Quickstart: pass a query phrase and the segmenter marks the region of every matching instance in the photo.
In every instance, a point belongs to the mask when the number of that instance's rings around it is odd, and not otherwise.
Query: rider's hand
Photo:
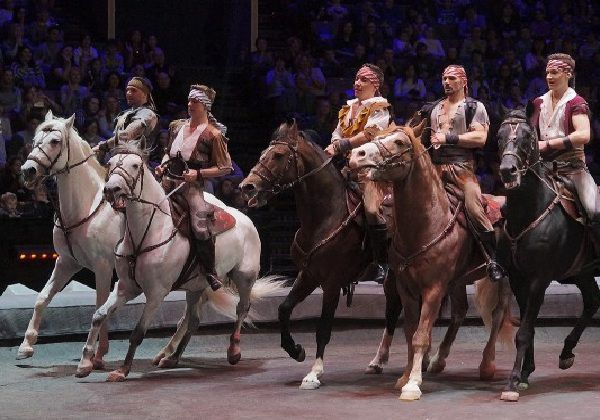
[[[163,169],[162,165],[158,165],[155,169],[154,171],[156,175],[160,177],[163,176],[164,172],[164,167]]]
[[[189,169],[183,173],[184,180],[189,182],[196,181],[198,178],[198,171],[193,169]]]
[[[546,153],[550,150],[549,146],[548,141],[538,141],[539,148],[539,152],[543,154],[544,153]]]
[[[434,145],[438,144],[436,145],[446,144],[446,134],[439,132],[435,132],[431,137],[431,143]]]
[[[335,155],[336,154],[333,143],[331,144],[324,149],[324,150],[327,155],[330,156],[330,157]]]

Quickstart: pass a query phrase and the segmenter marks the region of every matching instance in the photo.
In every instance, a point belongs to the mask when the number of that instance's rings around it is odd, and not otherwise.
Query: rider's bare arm
[[[487,137],[489,128],[477,122],[473,122],[471,126],[469,131],[458,136],[458,146],[466,148],[480,148],[484,147]]]
[[[572,122],[575,130],[567,136],[569,141],[565,141],[565,138],[558,138],[549,140],[546,142],[550,149],[557,150],[561,150],[569,148],[568,144],[570,140],[572,147],[583,146],[589,142],[591,138],[591,132],[589,116],[583,113],[581,114],[572,115]]]

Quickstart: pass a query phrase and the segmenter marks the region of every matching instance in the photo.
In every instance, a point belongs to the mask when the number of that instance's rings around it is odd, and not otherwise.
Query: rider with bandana
[[[496,246],[494,229],[485,212],[482,202],[481,190],[474,172],[474,150],[482,148],[485,144],[489,127],[489,119],[483,104],[467,96],[467,77],[464,67],[459,65],[448,65],[441,76],[445,97],[434,105],[430,115],[432,153],[432,160],[442,180],[458,188],[463,192],[465,209],[471,230],[482,246],[487,262],[487,272],[491,281],[501,280],[505,275],[504,270],[495,262]]]
[[[140,77],[133,77],[128,83],[126,89],[126,99],[131,108],[122,112],[117,116],[114,135],[105,142],[101,142],[92,149],[99,155],[99,160],[102,162],[106,153],[120,142],[125,142],[135,140],[140,140],[142,149],[152,144],[155,127],[157,127],[158,117],[151,92],[153,87],[148,79]]]
[[[366,63],[357,72],[354,84],[355,99],[350,100],[343,106],[338,115],[339,121],[337,126],[332,135],[331,143],[324,151],[331,156],[336,155],[345,156],[349,151],[371,141],[382,131],[388,128],[392,119],[390,111],[391,107],[385,98],[381,97],[379,90],[384,81],[384,74],[380,68],[372,64]],[[363,194],[363,199],[367,224],[367,230],[372,247],[374,260],[369,266],[358,281],[375,281],[382,284],[388,272],[387,251],[387,227],[381,208],[384,196],[384,191],[381,185],[367,178],[365,170],[358,173],[358,181]]]
[[[166,175],[163,179],[163,186],[168,193],[182,183],[168,176],[173,173],[182,177],[187,183],[176,192],[185,198],[189,206],[192,230],[197,242],[198,257],[205,269],[208,282],[213,290],[218,290],[222,285],[215,268],[215,241],[208,228],[208,219],[212,217],[212,207],[207,204],[203,195],[205,179],[215,178],[230,174],[232,170],[232,162],[227,149],[226,127],[217,121],[211,112],[216,93],[213,89],[203,85],[191,85],[188,97],[188,109],[189,119],[176,120],[170,123],[168,143],[162,162],[155,170],[158,176]]]
[[[569,54],[558,54],[549,55],[546,70],[546,79],[549,89],[547,93],[533,101],[534,107],[532,121],[538,132],[539,137],[539,149],[544,161],[549,162],[555,162],[558,175],[570,180],[573,187],[589,220],[595,242],[600,245],[600,225],[598,195],[597,186],[585,163],[584,145],[588,143],[591,137],[590,122],[590,109],[585,99],[578,95],[572,87],[574,78],[575,61]]]

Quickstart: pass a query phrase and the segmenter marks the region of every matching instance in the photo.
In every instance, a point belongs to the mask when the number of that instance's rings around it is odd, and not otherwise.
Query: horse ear
[[[510,111],[505,105],[501,103],[500,106],[501,119],[502,121],[506,118]]]
[[[71,117],[65,120],[65,127],[69,130],[73,127],[75,116],[75,114],[74,113]]]
[[[296,120],[293,116],[292,116],[288,116],[286,119],[286,126],[287,124],[289,128],[294,128],[296,125],[297,127]]]
[[[526,113],[526,116],[527,120],[530,120],[534,112],[535,108],[534,104],[532,100],[529,100],[527,104],[525,109]]]
[[[53,115],[52,110],[49,109],[46,114],[45,117],[45,122],[49,122],[50,121],[53,119]]]

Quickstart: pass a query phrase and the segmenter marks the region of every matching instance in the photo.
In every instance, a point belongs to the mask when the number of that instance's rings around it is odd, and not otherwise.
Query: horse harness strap
[[[331,232],[328,236],[321,240],[317,243],[308,251],[304,251],[299,244],[297,238],[299,233],[301,229],[298,229],[295,234],[292,246],[296,248],[302,256],[302,261],[300,270],[305,270],[311,258],[315,252],[332,240],[346,227],[350,224],[350,222],[354,219],[361,209],[364,203],[360,202],[354,210],[348,214],[348,215],[340,224],[336,229]]]
[[[428,243],[424,245],[417,251],[410,255],[406,257],[401,255],[398,249],[396,239],[395,241],[396,236],[394,236],[393,244],[394,250],[398,256],[401,261],[399,268],[399,271],[403,271],[408,268],[415,259],[426,252],[430,249],[440,241],[451,231],[455,224],[464,204],[463,201],[460,201],[457,206],[451,218],[445,228],[432,240]]]

